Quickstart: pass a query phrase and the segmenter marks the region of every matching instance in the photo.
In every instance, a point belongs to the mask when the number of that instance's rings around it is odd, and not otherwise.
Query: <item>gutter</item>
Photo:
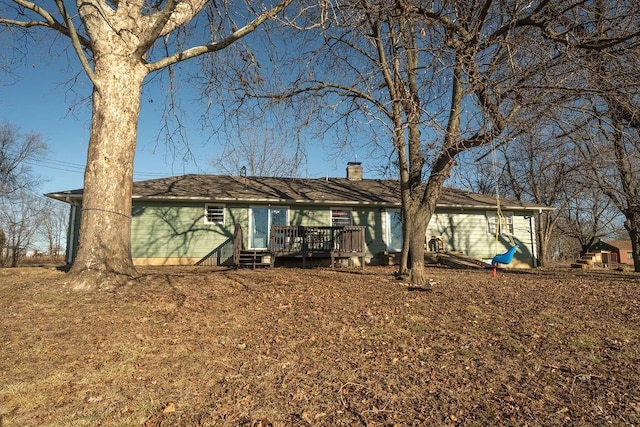
[[[139,201],[160,202],[164,201],[198,203],[209,203],[213,202],[228,203],[286,204],[304,205],[357,206],[361,206],[396,209],[401,208],[401,203],[364,201],[324,200],[292,199],[262,198],[216,198],[161,196],[134,196],[132,196],[132,201]],[[486,204],[479,205],[449,204],[444,204],[438,203],[435,208],[442,208],[466,210],[490,210],[496,206]],[[72,201],[82,201],[82,194],[49,193],[44,196],[68,203],[72,203]],[[554,208],[537,206],[517,206],[502,204],[503,209],[518,211],[535,211],[540,214],[543,210],[554,210]]]

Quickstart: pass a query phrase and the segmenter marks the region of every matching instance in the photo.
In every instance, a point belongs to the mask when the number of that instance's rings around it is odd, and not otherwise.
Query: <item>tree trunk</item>
[[[424,270],[424,262],[426,231],[431,218],[436,209],[437,203],[442,193],[444,183],[449,176],[452,169],[455,164],[454,157],[450,152],[443,151],[432,165],[431,173],[426,183],[412,189],[412,196],[410,199],[411,224],[410,225],[412,233],[410,237],[411,265],[411,271],[410,278],[411,282],[417,285],[423,285],[427,283],[427,279]]]
[[[11,267],[14,268],[18,267],[18,263],[20,251],[18,247],[19,246],[14,245],[13,248],[11,259]]]
[[[631,241],[632,247],[632,254],[634,262],[634,272],[640,272],[640,211],[634,211],[627,215],[625,222],[625,227],[627,230]]]
[[[403,230],[403,242],[399,264],[398,275],[403,276],[408,275],[409,271],[408,265],[409,251],[410,243],[406,241],[406,236],[410,236],[411,232],[408,227],[407,221],[403,219],[408,215],[403,207],[403,218],[402,224]]]
[[[402,118],[402,114],[397,103],[394,107],[395,124],[394,137],[394,144],[398,158],[398,163],[400,171],[400,183],[402,218],[403,242],[398,274],[400,276],[409,275],[409,263],[410,243],[409,238],[413,233],[411,221],[412,213],[410,209],[411,203],[411,190],[413,183],[410,176],[410,164],[405,154],[407,149],[404,134]]]
[[[415,285],[419,286],[427,284],[428,280],[424,268],[425,246],[426,232],[431,213],[423,206],[417,205],[412,208],[412,214],[411,235],[409,236],[410,258],[410,282]]]
[[[549,212],[544,212],[538,215],[537,239],[537,250],[538,266],[543,267],[547,265],[549,256],[548,253],[548,249],[552,236],[552,227],[550,227]]]
[[[549,253],[548,255],[548,250],[550,239],[546,238],[545,234],[537,246],[538,252],[536,255],[537,259],[535,261],[538,267],[546,267],[548,263]]]
[[[410,226],[412,233],[410,237],[410,262],[411,266],[410,279],[413,284],[418,285],[423,285],[427,283],[427,279],[424,269],[425,243],[427,228],[441,194],[444,182],[454,164],[453,159],[446,156],[441,156],[434,164],[431,175],[426,184],[414,189],[410,204],[410,215],[411,221]]]
[[[131,215],[133,164],[136,144],[142,82],[147,71],[142,65],[115,55],[96,55],[92,122],[84,181],[81,221],[77,255],[70,273],[74,289],[109,288],[131,277],[136,272],[131,259]]]

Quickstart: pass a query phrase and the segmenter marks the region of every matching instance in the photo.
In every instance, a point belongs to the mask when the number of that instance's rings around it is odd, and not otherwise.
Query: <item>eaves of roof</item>
[[[181,176],[134,182],[132,200],[145,201],[166,201],[192,203],[202,202],[311,205],[401,207],[398,181],[386,180],[366,180],[354,181],[338,178],[314,179],[245,177],[217,175],[186,175]],[[496,208],[496,199],[490,196],[466,192],[455,189],[445,189],[436,207],[442,208],[466,210],[491,210]],[[554,209],[542,205],[508,200],[501,200],[502,209],[539,212]],[[83,189],[46,194],[49,197],[70,203],[81,201]]]
[[[133,196],[132,199],[140,201],[164,201],[183,202],[200,203],[204,202],[233,203],[251,203],[260,204],[269,203],[303,205],[333,205],[384,206],[400,206],[400,203],[392,202],[359,201],[337,200],[326,199],[318,200],[298,199],[278,198],[261,198],[217,197],[213,198],[199,197],[153,196]]]

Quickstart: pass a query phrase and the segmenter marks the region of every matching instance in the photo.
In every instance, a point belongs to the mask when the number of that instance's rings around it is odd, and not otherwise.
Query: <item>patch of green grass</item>
[[[422,335],[426,334],[429,330],[429,328],[427,324],[421,321],[415,321],[411,323],[410,323],[408,327],[408,329],[412,334],[417,335]]]
[[[576,351],[584,353],[595,354],[600,349],[599,340],[592,335],[586,334],[579,334],[569,340],[569,347]]]
[[[468,305],[465,307],[465,311],[469,314],[473,316],[480,317],[485,317],[483,310],[479,307],[475,305]]]

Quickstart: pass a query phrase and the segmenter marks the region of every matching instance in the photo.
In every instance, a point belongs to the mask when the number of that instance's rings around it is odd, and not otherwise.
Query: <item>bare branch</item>
[[[151,16],[143,18],[147,20],[151,19],[155,21],[148,28],[141,37],[141,41],[135,53],[136,55],[141,56],[146,52],[159,37],[173,30],[175,26],[168,27],[167,24],[170,20],[180,2],[177,0],[168,0],[162,10]],[[186,13],[181,15],[186,16]]]
[[[99,90],[99,86],[97,84],[93,70],[86,57],[82,47],[82,42],[65,7],[63,0],[56,0],[56,4],[60,12],[64,19],[67,26],[68,35],[71,39],[71,43],[78,57],[85,72],[97,90]]]
[[[12,0],[17,4],[25,8],[32,11],[43,18],[43,21],[31,20],[23,21],[0,17],[0,24],[12,25],[25,28],[38,27],[44,27],[53,29],[71,38],[71,31],[69,27],[64,25],[58,21],[45,9],[32,2],[24,0]],[[79,35],[78,36],[78,41],[83,47],[90,48],[91,44],[89,40]]]
[[[147,67],[150,73],[174,64],[208,53],[219,51],[225,48],[253,31],[261,24],[284,10],[294,0],[283,0],[276,6],[262,13],[249,23],[235,31],[230,35],[218,42],[191,48],[164,58],[156,62],[148,64]]]

